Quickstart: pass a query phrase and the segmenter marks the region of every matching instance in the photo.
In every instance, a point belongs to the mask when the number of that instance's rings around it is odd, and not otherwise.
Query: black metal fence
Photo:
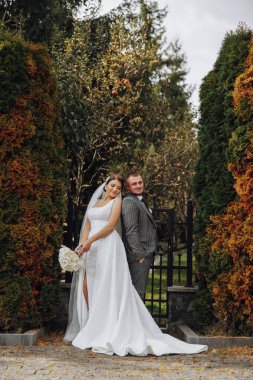
[[[152,315],[161,327],[166,326],[168,314],[168,288],[174,285],[179,285],[188,287],[192,287],[193,283],[193,259],[192,254],[193,232],[193,202],[190,200],[187,205],[187,217],[185,222],[178,221],[174,209],[162,208],[153,208],[153,214],[157,223],[158,231],[158,249],[155,258],[154,264],[151,268],[149,278],[147,289],[145,297],[145,302]]]

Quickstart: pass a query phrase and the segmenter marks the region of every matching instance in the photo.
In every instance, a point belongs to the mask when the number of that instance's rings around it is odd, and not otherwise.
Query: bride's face
[[[105,187],[106,193],[106,197],[115,198],[121,193],[122,187],[121,182],[115,179],[113,180],[111,180]]]

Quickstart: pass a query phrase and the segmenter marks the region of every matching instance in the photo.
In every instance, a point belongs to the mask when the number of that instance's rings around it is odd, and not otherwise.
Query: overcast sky
[[[179,38],[187,58],[189,73],[187,79],[188,83],[197,86],[192,99],[194,105],[198,106],[198,91],[201,80],[211,69],[217,57],[221,44],[226,32],[236,27],[240,21],[245,22],[249,27],[253,28],[253,0],[158,0],[158,3],[161,7],[168,6],[168,15],[165,21],[168,41]],[[118,6],[123,0],[102,0],[102,10],[101,14],[105,14],[113,8]]]

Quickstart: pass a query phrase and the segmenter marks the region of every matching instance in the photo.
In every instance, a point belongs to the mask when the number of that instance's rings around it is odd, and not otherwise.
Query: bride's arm
[[[109,219],[107,224],[99,231],[84,242],[83,243],[83,251],[85,251],[86,246],[89,246],[94,242],[106,236],[112,232],[115,228],[120,216],[121,212],[121,203],[122,203],[120,199],[115,199],[115,200],[112,207],[112,211]]]
[[[79,254],[80,254],[83,246],[83,243],[87,241],[88,237],[91,227],[89,219],[87,218],[84,229],[83,228],[82,234],[80,238],[78,246],[75,249],[75,251]],[[88,247],[87,247],[88,249],[90,248]]]
[[[89,219],[87,218],[85,225],[85,227],[83,231],[82,235],[80,239],[80,244],[79,244],[80,246],[83,242],[87,241],[88,237],[91,227]]]

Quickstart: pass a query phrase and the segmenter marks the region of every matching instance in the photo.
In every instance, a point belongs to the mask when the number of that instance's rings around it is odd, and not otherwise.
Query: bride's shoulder
[[[117,198],[112,202],[112,212],[117,212],[115,213],[121,212],[121,210],[122,206],[121,208],[122,203],[121,199]]]
[[[113,205],[121,205],[122,204],[122,200],[119,198],[115,198],[114,203],[113,201]]]

